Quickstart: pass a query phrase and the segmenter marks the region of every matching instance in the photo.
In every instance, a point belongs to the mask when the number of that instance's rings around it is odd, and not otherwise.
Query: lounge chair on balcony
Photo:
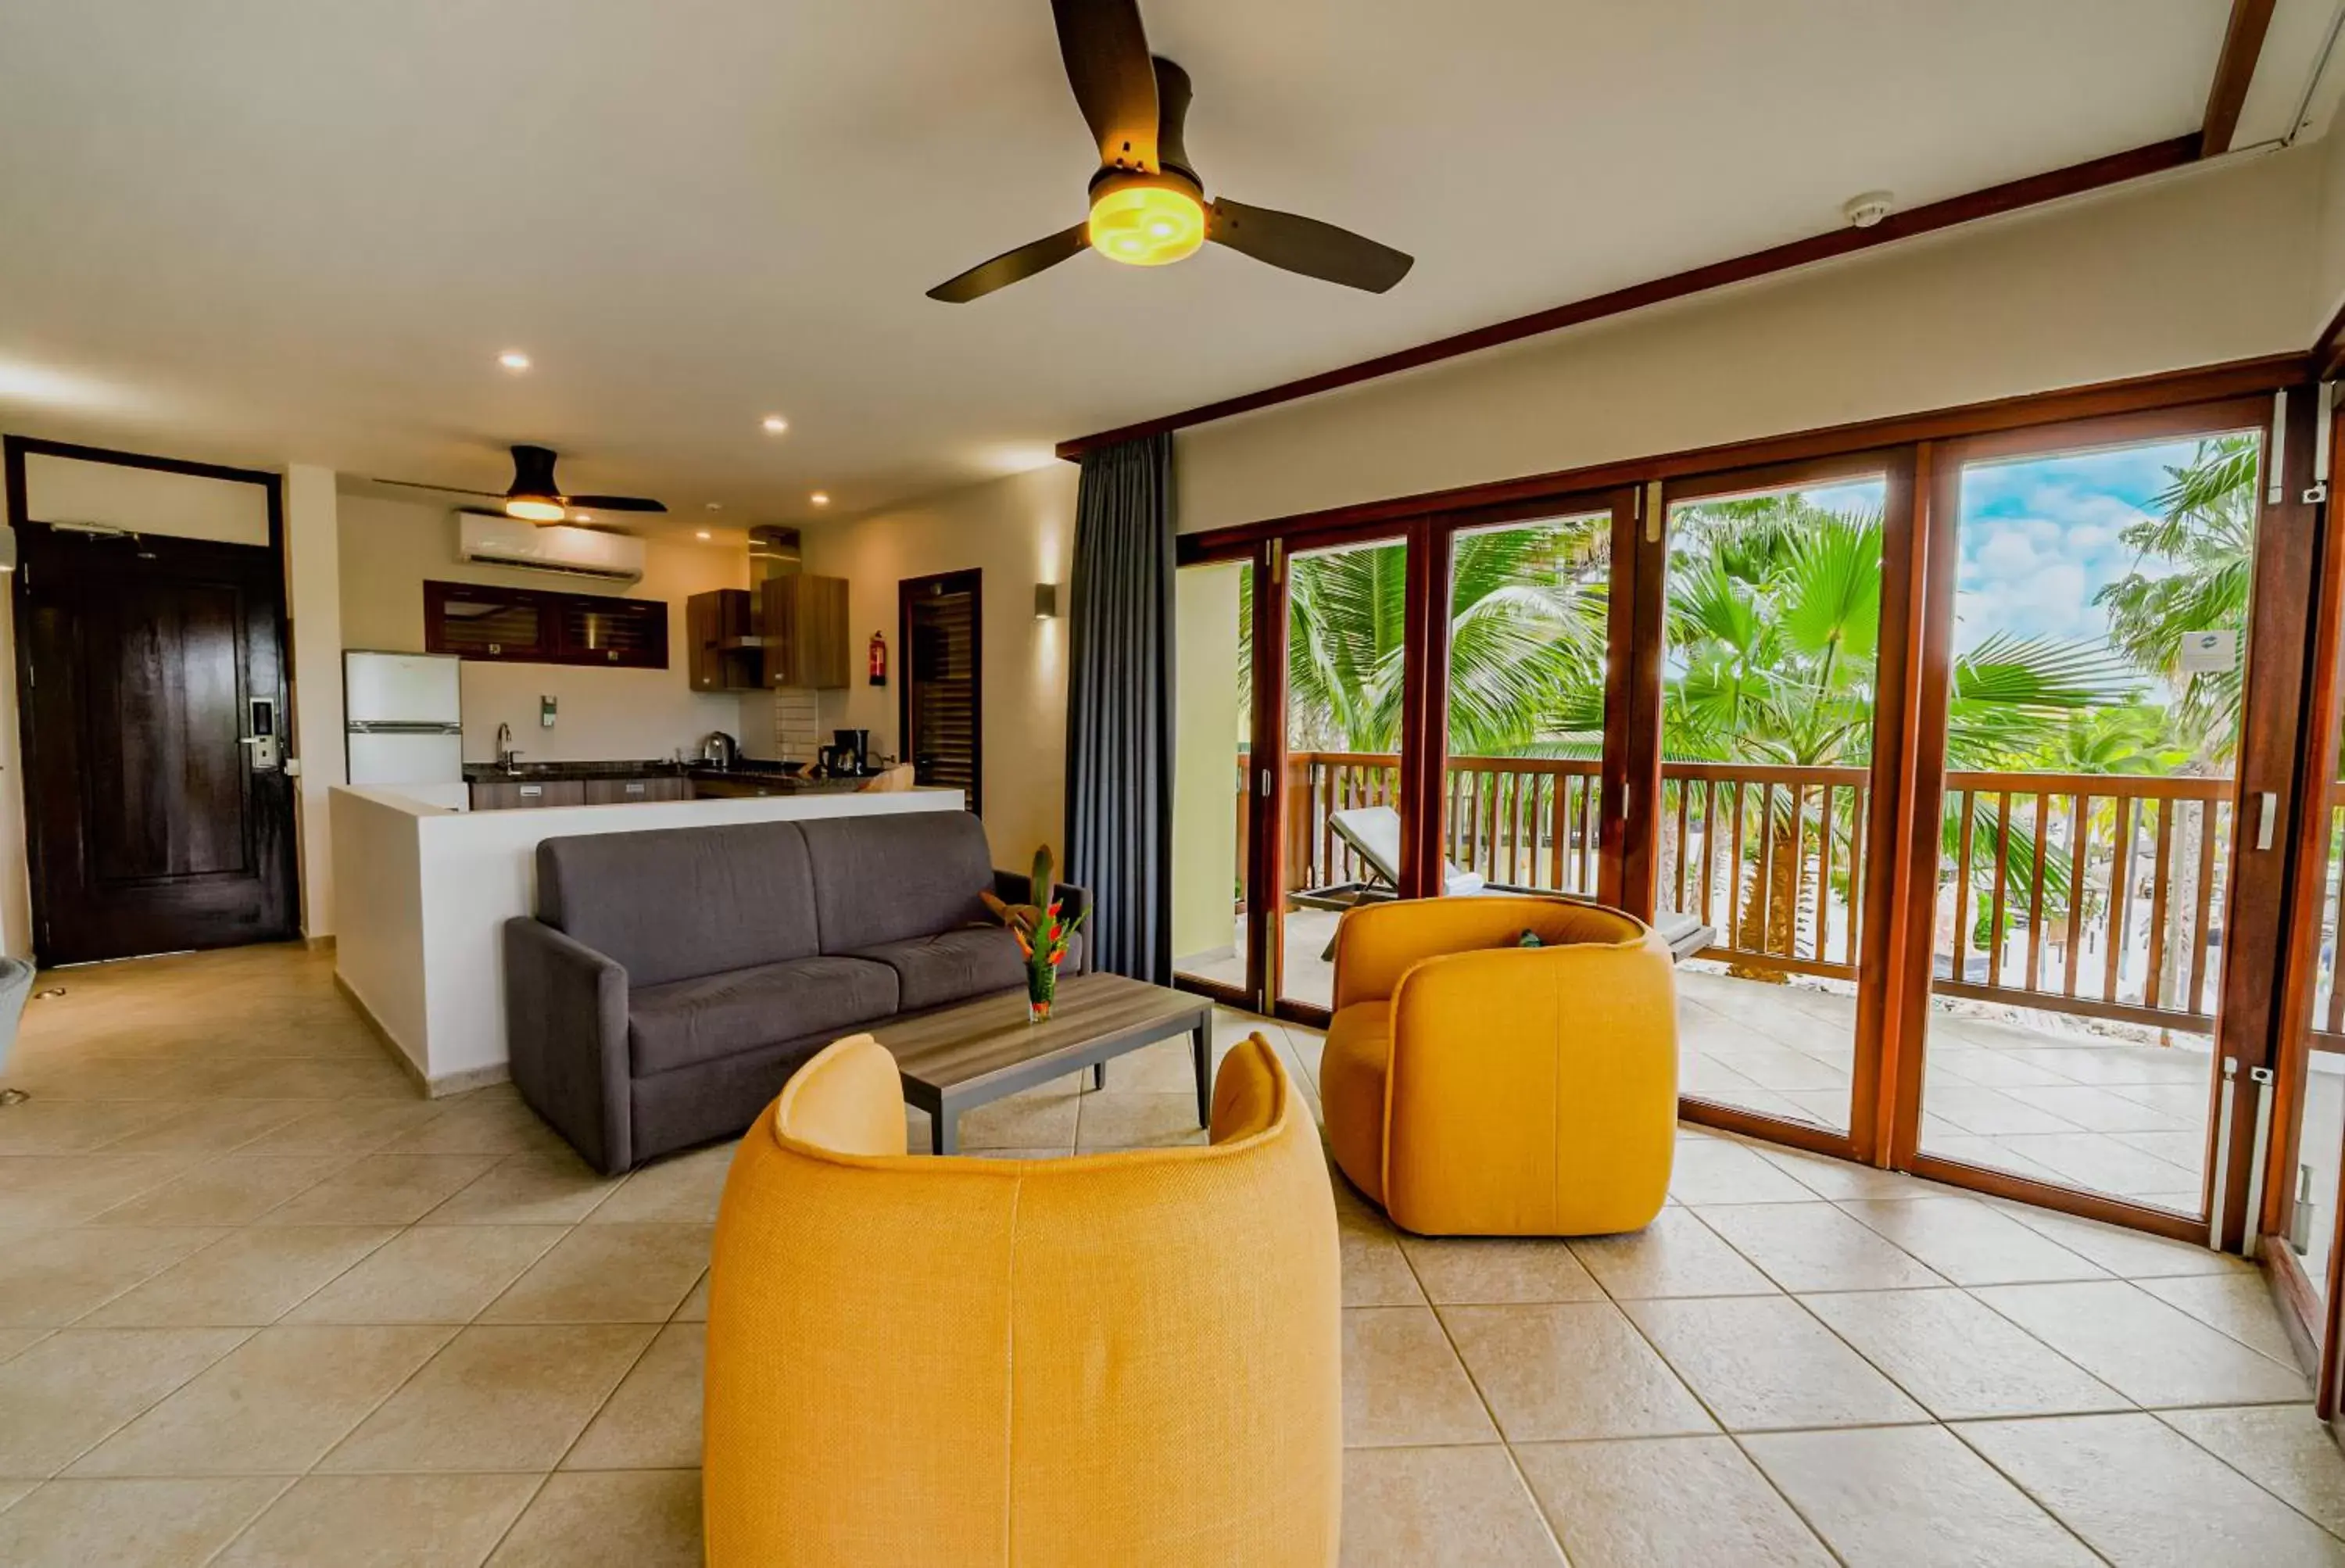
[[[1397,897],[1402,828],[1399,813],[1391,807],[1376,806],[1333,811],[1328,818],[1329,829],[1365,863],[1372,875],[1370,898],[1386,900]],[[1478,874],[1463,871],[1444,860],[1445,894],[1461,897],[1484,891],[1487,881]]]
[[[1402,820],[1391,807],[1376,806],[1334,811],[1328,817],[1329,829],[1356,853],[1371,872],[1369,883],[1361,890],[1360,901],[1387,901],[1397,897]],[[1703,950],[1714,940],[1715,932],[1691,914],[1661,910],[1651,923],[1676,958],[1681,960]],[[1444,860],[1445,894],[1451,897],[1478,894],[1489,891],[1486,879],[1476,873],[1463,871]],[[1321,959],[1333,962],[1336,942],[1332,935]]]

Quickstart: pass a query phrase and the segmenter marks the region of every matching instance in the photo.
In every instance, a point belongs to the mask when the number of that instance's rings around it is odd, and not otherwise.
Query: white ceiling
[[[1167,270],[1122,269],[1090,254],[997,296],[955,308],[922,290],[980,259],[1081,219],[1091,145],[1060,70],[1046,0],[10,0],[0,11],[0,426],[204,457],[502,487],[512,441],[557,446],[568,488],[659,494],[687,522],[806,518],[817,486],[844,513],[1043,461],[1053,440],[1182,407],[1835,226],[1848,196],[1886,187],[1908,206],[2196,129],[2226,21],[2226,0],[1154,0],[1151,40],[1196,79],[1188,143],[1210,189],[1324,218],[1416,253],[1416,271],[1384,298],[1295,279],[1216,248]],[[534,356],[525,377],[494,364],[508,345]],[[769,411],[791,419],[787,437],[760,433]]]

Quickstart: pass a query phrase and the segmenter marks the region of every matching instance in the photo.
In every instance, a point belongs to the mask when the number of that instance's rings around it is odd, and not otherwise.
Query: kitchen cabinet
[[[585,783],[577,779],[510,780],[474,779],[470,786],[472,809],[477,810],[535,809],[586,804]]]
[[[693,799],[691,780],[680,775],[636,779],[592,779],[584,781],[584,803],[590,805],[641,803]]]
[[[847,580],[805,574],[786,574],[766,578],[760,590],[760,616],[764,640],[763,685],[773,687],[843,688],[850,684],[851,676]]]
[[[708,692],[756,690],[764,686],[764,658],[757,624],[757,600],[746,589],[721,589],[691,596],[686,603],[689,678],[694,690]]]
[[[665,601],[429,581],[423,583],[426,651],[477,660],[665,669],[668,665],[668,606]]]

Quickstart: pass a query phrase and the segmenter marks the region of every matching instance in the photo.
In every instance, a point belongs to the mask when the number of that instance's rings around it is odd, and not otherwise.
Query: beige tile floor
[[[698,1403],[706,1238],[728,1149],[697,1151],[607,1183],[589,1173],[504,1090],[421,1101],[335,993],[325,960],[270,948],[64,972],[65,995],[35,1003],[9,1081],[36,1098],[0,1113],[0,1563],[14,1564],[681,1564],[697,1561]],[[1927,1183],[1684,1130],[1670,1208],[1642,1235],[1570,1242],[1433,1241],[1399,1235],[1338,1182],[1345,1278],[1346,1563],[2345,1563],[2345,1462],[2316,1420],[2258,1274],[2204,1250],[1964,1196]],[[1177,1042],[1116,1065],[1102,1094],[1058,1084],[971,1115],[962,1131],[972,1150],[1050,1153],[1197,1137],[1186,1064]],[[1228,1014],[1222,1043],[1262,1026],[1313,1085],[1316,1036]]]

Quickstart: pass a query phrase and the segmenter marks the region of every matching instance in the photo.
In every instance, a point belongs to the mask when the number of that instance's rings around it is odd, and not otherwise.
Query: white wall
[[[659,759],[680,748],[695,752],[704,735],[716,728],[739,735],[743,699],[698,694],[690,688],[685,603],[693,593],[746,585],[746,547],[738,541],[706,543],[657,536],[647,539],[645,576],[633,586],[459,562],[455,513],[447,507],[346,494],[340,501],[342,647],[420,652],[424,645],[422,585],[427,579],[661,599],[670,603],[669,666],[665,670],[623,670],[553,665],[467,662],[462,670],[465,758],[472,761],[493,760],[498,723],[511,724],[516,747],[529,761]],[[555,697],[559,718],[550,731],[537,722],[541,694]]]
[[[898,751],[898,710],[904,651],[898,645],[898,587],[902,579],[974,567],[982,572],[982,809],[997,864],[1023,867],[1038,845],[1048,844],[1062,861],[1066,618],[1077,477],[1072,464],[1044,467],[854,520],[804,530],[805,570],[849,580],[850,644],[858,674],[848,689],[821,694],[824,726],[868,728],[875,749],[892,756]],[[860,675],[864,649],[874,629],[884,631],[890,651],[890,684],[875,689]],[[1033,616],[1033,588],[1044,581],[1060,585],[1062,616],[1044,622]]]
[[[302,769],[296,789],[302,932],[314,941],[335,931],[330,789],[346,780],[347,762],[343,741],[343,693],[339,662],[341,650],[340,543],[336,473],[324,466],[293,464],[286,470],[283,497],[288,615],[289,624],[294,748]]]
[[[2307,348],[2330,306],[2315,263],[2323,186],[2345,183],[2325,144],[2252,155],[1600,322],[1180,433],[1175,439],[1181,529],[1192,531],[1929,409]],[[2339,205],[2334,264],[2345,280],[2345,202]]]

